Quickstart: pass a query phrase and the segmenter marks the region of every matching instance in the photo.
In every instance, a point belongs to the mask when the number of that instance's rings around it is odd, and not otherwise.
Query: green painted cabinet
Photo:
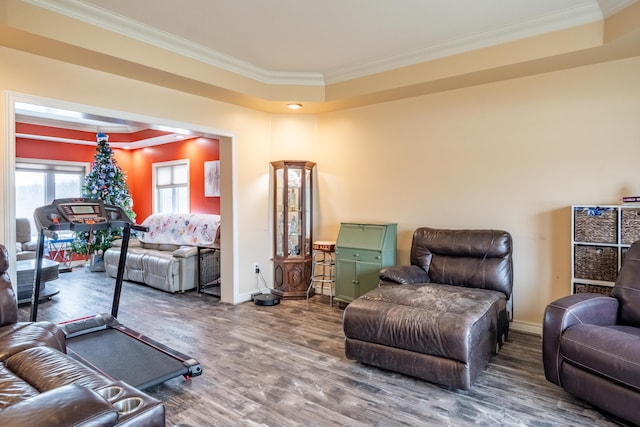
[[[378,286],[379,279],[378,273],[381,268],[396,264],[397,224],[374,224],[342,223],[340,229],[336,243],[336,290],[335,299],[342,303],[350,303],[354,299]]]

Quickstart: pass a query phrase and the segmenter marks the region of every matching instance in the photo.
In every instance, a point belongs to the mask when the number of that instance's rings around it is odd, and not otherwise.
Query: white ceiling
[[[22,0],[68,16],[266,83],[325,85],[407,66],[438,58],[599,21],[633,4],[636,0],[193,0]],[[99,131],[138,130],[152,125],[137,123],[126,123],[112,118],[78,115],[74,120],[66,113],[60,116],[54,111],[42,113],[18,109],[19,119],[32,123],[42,123],[50,126],[57,121],[64,127],[86,130],[92,127]]]
[[[632,4],[638,0],[311,0],[26,0],[33,3],[113,31],[205,61],[237,73],[266,82],[328,84],[405,66],[441,57],[598,21]]]

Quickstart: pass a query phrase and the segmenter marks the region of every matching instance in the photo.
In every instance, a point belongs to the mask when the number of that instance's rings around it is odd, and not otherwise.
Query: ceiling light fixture
[[[297,110],[302,108],[302,104],[298,103],[291,103],[287,104],[288,108],[293,110]]]
[[[155,130],[158,130],[170,133],[175,133],[183,135],[190,135],[193,133],[189,130],[175,127],[159,125],[152,125],[151,128]]]

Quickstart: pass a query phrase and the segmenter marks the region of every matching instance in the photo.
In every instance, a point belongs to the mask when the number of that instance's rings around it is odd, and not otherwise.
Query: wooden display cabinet
[[[273,169],[274,197],[274,255],[272,260],[274,264],[274,286],[273,293],[283,298],[306,298],[312,275],[312,187],[312,176],[315,163],[307,161],[290,161],[285,160],[271,162]]]

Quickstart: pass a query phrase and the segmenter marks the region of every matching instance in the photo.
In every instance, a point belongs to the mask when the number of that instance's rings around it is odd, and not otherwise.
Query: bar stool
[[[332,307],[333,289],[335,282],[335,276],[334,272],[335,266],[335,241],[315,241],[312,245],[313,252],[312,259],[312,278],[306,294],[308,301],[311,288],[317,289],[320,284],[320,293],[324,294],[324,284],[329,284],[329,297],[330,304]]]

